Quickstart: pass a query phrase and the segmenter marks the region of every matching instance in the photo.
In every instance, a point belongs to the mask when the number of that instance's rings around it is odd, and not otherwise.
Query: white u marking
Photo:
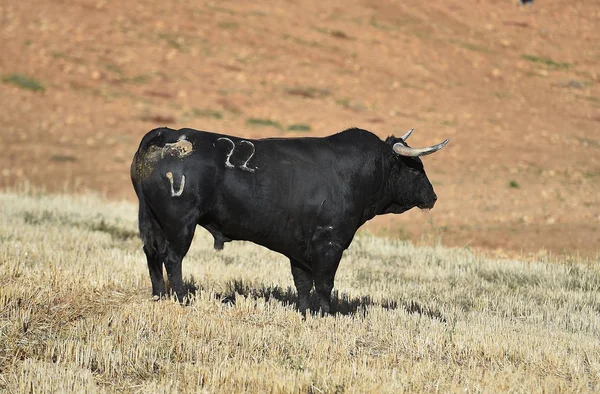
[[[182,175],[182,177],[179,189],[176,193],[174,187],[173,179],[173,175],[171,172],[167,172],[166,175],[170,182],[171,194],[172,197],[178,197],[182,195],[185,185],[185,175]]]
[[[231,143],[232,147],[226,157],[225,166],[228,168],[234,168],[234,165],[230,163],[230,158],[232,155],[235,148],[235,144],[231,139],[224,137],[220,137],[222,138],[218,138],[217,141],[224,140],[228,141]]]

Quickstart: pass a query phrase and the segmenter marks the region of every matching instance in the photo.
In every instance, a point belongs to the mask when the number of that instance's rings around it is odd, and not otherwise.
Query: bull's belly
[[[215,249],[222,249],[225,242],[234,241],[249,241],[279,253],[287,257],[302,261],[310,261],[310,256],[308,252],[309,248],[305,237],[299,229],[291,229],[287,226],[273,224],[269,226],[265,226],[255,225],[251,227],[247,227],[239,224],[231,225],[219,223],[211,220],[209,224],[200,224],[213,235]]]

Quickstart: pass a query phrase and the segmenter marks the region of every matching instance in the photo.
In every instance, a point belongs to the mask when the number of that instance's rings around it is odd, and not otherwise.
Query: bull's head
[[[414,129],[410,129],[406,134],[399,138],[391,136],[386,139],[386,143],[390,144],[395,154],[395,159],[390,178],[390,187],[392,195],[392,203],[386,208],[384,213],[402,213],[416,206],[421,209],[431,209],[435,204],[437,197],[429,180],[425,172],[422,161],[419,157],[431,154],[441,149],[448,143],[449,138],[439,144],[424,148],[412,148],[407,145],[405,141],[410,136]]]

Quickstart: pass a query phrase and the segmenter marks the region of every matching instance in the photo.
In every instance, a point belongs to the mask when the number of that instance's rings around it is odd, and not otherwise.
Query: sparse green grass
[[[475,52],[485,53],[489,53],[491,52],[489,48],[474,44],[454,39],[450,39],[449,42],[467,50]]]
[[[183,36],[181,36],[171,33],[160,33],[159,32],[158,37],[166,42],[169,46],[178,50],[183,50],[184,48],[184,42],[185,40]]]
[[[557,62],[551,59],[532,55],[525,54],[521,56],[525,60],[535,63],[541,64],[545,66],[550,69],[565,69],[570,68],[571,64],[564,62]]]
[[[350,107],[350,98],[346,97],[340,99],[336,99],[335,103],[343,107],[348,108]]]
[[[53,59],[63,59],[66,61],[77,64],[84,64],[85,60],[81,58],[73,56],[61,51],[52,51],[50,53]]]
[[[430,30],[426,29],[428,30],[418,31],[420,30],[408,30],[409,34],[422,40],[429,40],[432,38],[432,34]]]
[[[475,255],[468,250],[412,246],[405,242],[358,235],[343,257],[337,276],[333,305],[337,316],[301,318],[295,309],[296,295],[287,258],[250,243],[229,243],[222,252],[214,252],[210,235],[199,229],[183,266],[185,282],[195,294],[185,307],[169,300],[157,302],[150,301],[150,280],[137,232],[135,204],[104,201],[92,196],[63,196],[2,192],[0,200],[0,391],[7,392],[311,392],[509,392],[516,391],[597,392],[600,388],[600,268],[595,264],[572,260],[565,262],[494,260]]]
[[[370,26],[383,31],[390,31],[392,28],[392,26],[388,24],[383,23],[379,21],[374,17],[372,17],[369,22]]]
[[[591,146],[600,147],[600,139],[594,138],[586,138],[576,137],[577,140],[582,144],[586,146]]]
[[[109,64],[105,64],[105,69],[110,72],[114,73],[120,76],[124,76],[125,74],[121,67],[117,65],[112,63],[107,63]]]
[[[270,119],[256,118],[250,118],[246,120],[246,124],[250,126],[257,127],[273,127],[277,129],[283,130],[283,129],[282,125],[278,122]]]
[[[584,81],[573,79],[564,82],[556,83],[555,86],[566,88],[573,89],[581,90],[592,85],[592,83],[588,81]]]
[[[353,39],[353,38],[346,34],[343,30],[332,29],[334,30],[316,27],[314,28],[319,32],[324,34],[329,35],[335,38],[349,40]]]
[[[311,126],[307,124],[303,123],[296,123],[298,124],[293,124],[288,126],[287,129],[289,131],[306,132],[310,132],[311,130]]]
[[[200,117],[208,118],[221,119],[223,118],[222,113],[219,111],[208,109],[191,108],[191,113],[193,116]]]
[[[401,27],[421,25],[423,24],[423,20],[413,17],[414,16],[403,15],[402,17],[395,20],[394,22],[396,26]]]
[[[516,181],[514,180],[510,180],[508,184],[509,188],[518,189],[520,188],[520,184]]]
[[[584,177],[588,179],[593,179],[600,178],[600,171],[584,171],[583,174]]]
[[[447,120],[442,120],[441,122],[440,120],[440,125],[444,126],[453,127],[451,126],[456,126],[456,122],[455,121]]]
[[[287,34],[285,34],[281,36],[284,40],[291,41],[297,44],[309,47],[317,48],[324,47],[318,42],[313,40],[309,41]]]
[[[3,82],[10,84],[15,85],[21,88],[33,91],[40,92],[44,92],[45,88],[40,81],[34,78],[26,76],[18,73],[14,73],[3,77]]]
[[[352,37],[347,34],[343,31],[334,29],[334,30],[329,31],[329,33],[332,37],[336,38],[349,40],[353,39]]]
[[[148,74],[140,74],[131,78],[130,81],[135,84],[139,84],[138,85],[147,83],[151,81],[152,80],[152,76]]]
[[[292,87],[285,90],[287,94],[309,98],[315,99],[318,98],[322,98],[326,97],[330,95],[330,91],[326,88],[314,87]]]
[[[78,159],[74,156],[70,155],[57,154],[53,154],[48,158],[52,161],[59,162],[73,162],[77,160]]]
[[[114,77],[120,81],[126,83],[132,83],[138,85],[146,84],[152,80],[152,74],[138,74],[130,78],[122,67],[116,64],[111,63],[107,63],[102,67]]]
[[[363,111],[367,109],[367,107],[363,104],[354,100],[353,100],[348,97],[343,97],[345,98],[337,99],[335,100],[336,104],[337,104],[347,109],[350,109],[356,111]]]
[[[400,87],[403,89],[410,89],[423,90],[424,88],[422,84],[409,82],[405,81],[401,81],[403,82],[400,82]]]
[[[600,98],[594,96],[590,96],[576,95],[576,97],[584,100],[592,102],[597,104],[600,103]]]
[[[501,100],[509,99],[511,96],[512,95],[508,92],[500,91],[496,91],[495,93],[494,91],[494,96]]]
[[[238,22],[230,21],[225,21],[217,23],[219,28],[224,29],[237,30],[240,26],[240,24]]]

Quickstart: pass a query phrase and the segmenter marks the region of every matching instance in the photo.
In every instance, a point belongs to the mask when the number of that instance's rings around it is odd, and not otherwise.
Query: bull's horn
[[[411,128],[408,132],[401,137],[402,140],[405,141],[407,140],[410,135],[411,135],[414,130],[414,128]]]
[[[402,156],[414,157],[418,157],[428,155],[433,153],[439,150],[445,146],[449,141],[447,138],[446,140],[439,144],[424,148],[411,148],[406,146],[401,143],[395,143],[393,146],[393,150],[398,154]]]

